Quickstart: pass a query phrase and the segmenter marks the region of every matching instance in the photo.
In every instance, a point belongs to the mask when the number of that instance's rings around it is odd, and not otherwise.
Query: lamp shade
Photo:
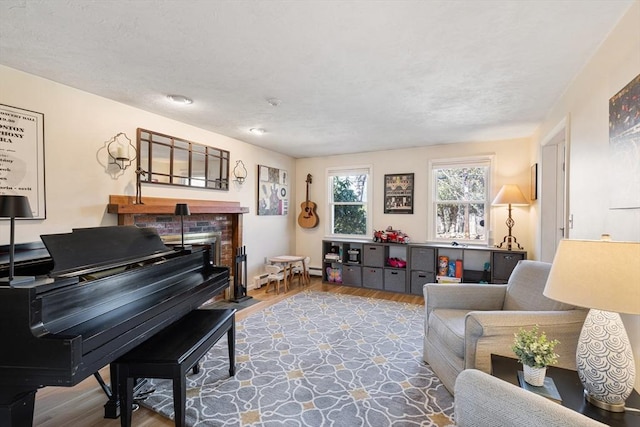
[[[190,211],[188,205],[188,204],[181,203],[177,203],[175,209],[175,215],[190,215]]]
[[[0,195],[0,217],[5,218],[32,218],[33,216],[27,196],[13,195]]]
[[[607,240],[561,240],[543,293],[547,298],[582,307],[629,314],[640,314],[640,242],[618,242]]]
[[[529,205],[529,203],[517,185],[513,184],[507,184],[502,187],[493,201],[491,205],[504,205],[525,206]]]

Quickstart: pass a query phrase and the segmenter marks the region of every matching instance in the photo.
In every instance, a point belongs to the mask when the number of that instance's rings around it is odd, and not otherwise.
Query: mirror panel
[[[137,158],[137,167],[145,174],[137,173],[137,179],[142,183],[165,184],[183,186],[189,186],[222,190],[229,190],[229,152],[224,150],[139,128],[137,134],[137,149],[139,154]]]

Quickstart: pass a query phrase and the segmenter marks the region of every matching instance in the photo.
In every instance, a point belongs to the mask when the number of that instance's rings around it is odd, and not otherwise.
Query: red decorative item
[[[388,258],[387,260],[387,264],[392,267],[397,268],[405,268],[406,266],[406,261],[399,258]]]
[[[395,230],[390,226],[384,231],[374,230],[373,242],[375,242],[408,244],[410,240],[409,236],[400,230]]]

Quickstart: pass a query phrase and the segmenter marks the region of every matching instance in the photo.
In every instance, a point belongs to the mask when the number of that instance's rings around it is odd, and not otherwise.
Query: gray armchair
[[[523,427],[601,427],[605,425],[552,401],[477,370],[471,369],[462,372],[458,377],[455,384],[455,391],[454,414],[456,425],[460,427],[510,427],[514,426]]]
[[[487,373],[491,372],[491,353],[515,358],[511,348],[515,334],[521,328],[529,329],[537,325],[552,339],[558,339],[560,343],[555,350],[560,356],[557,366],[575,370],[575,356],[578,339],[587,311],[546,298],[542,293],[552,264],[536,261],[520,261],[512,273],[507,285],[468,284],[454,285],[425,284],[423,290],[425,299],[424,350],[423,358],[453,395],[456,377],[464,369],[474,368]]]

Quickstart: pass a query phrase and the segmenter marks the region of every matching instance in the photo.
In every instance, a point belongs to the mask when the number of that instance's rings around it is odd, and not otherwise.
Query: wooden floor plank
[[[63,425],[85,427],[114,427],[120,425],[120,420],[104,419],[104,405],[106,401],[106,397],[93,375],[76,386],[71,388],[61,387],[47,387],[38,391],[35,404],[34,425],[40,427],[57,427]],[[273,290],[265,294],[264,286],[260,289],[250,291],[249,295],[260,301],[236,313],[236,319],[240,320],[262,309],[292,296],[304,289],[354,295],[423,305],[423,297],[324,283],[317,277],[312,277],[311,283],[308,287],[301,288],[295,280],[292,287],[287,293],[282,292],[277,296]],[[133,413],[133,425],[140,427],[174,426],[172,421],[146,408],[141,408]],[[107,366],[100,371],[105,380],[109,380],[109,370]]]

